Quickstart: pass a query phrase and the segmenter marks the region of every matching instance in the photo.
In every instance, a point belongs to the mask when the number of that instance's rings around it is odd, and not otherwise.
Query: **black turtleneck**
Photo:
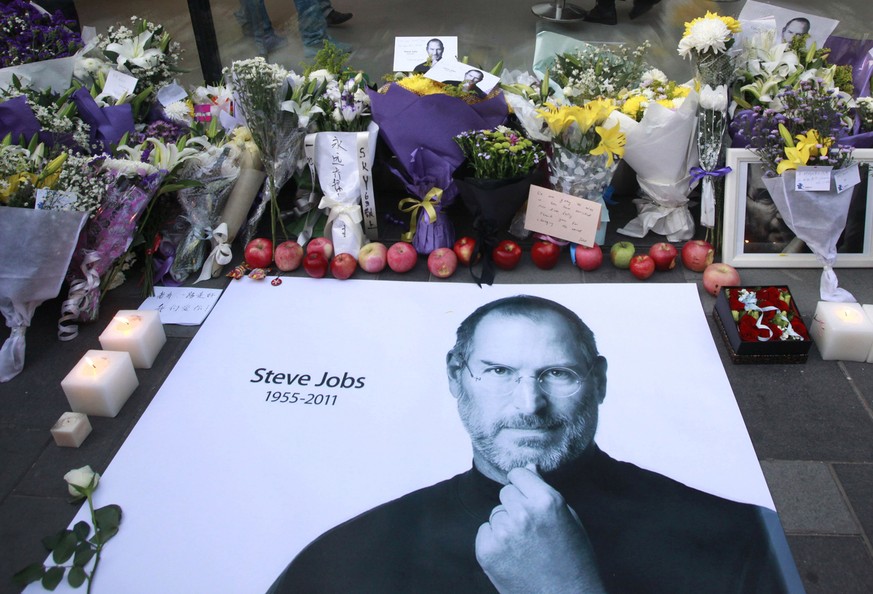
[[[604,585],[610,593],[771,593],[785,591],[760,513],[774,512],[709,495],[658,474],[612,459],[593,445],[583,456],[559,470],[542,476],[578,514],[590,538]],[[474,542],[478,529],[499,502],[500,485],[473,469],[375,508],[328,531],[305,548],[278,579],[269,592],[379,592],[451,593],[496,592],[475,558]]]

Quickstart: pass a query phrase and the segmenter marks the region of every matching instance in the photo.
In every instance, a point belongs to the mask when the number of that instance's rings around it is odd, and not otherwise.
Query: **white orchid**
[[[129,63],[141,68],[151,68],[156,65],[162,54],[160,50],[152,48],[146,48],[153,35],[151,31],[146,30],[135,37],[131,37],[118,42],[111,43],[106,46],[106,50],[117,54],[116,62],[119,66],[123,66]]]

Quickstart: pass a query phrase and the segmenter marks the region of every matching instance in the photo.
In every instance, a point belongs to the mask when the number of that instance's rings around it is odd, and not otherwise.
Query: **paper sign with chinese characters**
[[[596,233],[600,222],[602,205],[596,202],[537,186],[531,186],[525,220],[525,229],[590,247],[594,245]]]

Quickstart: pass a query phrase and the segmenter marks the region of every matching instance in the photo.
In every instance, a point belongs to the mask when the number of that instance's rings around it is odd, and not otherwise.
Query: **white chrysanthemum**
[[[189,110],[188,104],[184,101],[176,101],[164,107],[164,111],[168,118],[173,121],[186,124],[190,126],[193,122],[193,119]]]
[[[668,81],[666,74],[662,71],[656,68],[653,68],[643,73],[641,80],[641,86],[651,86],[655,82],[660,82],[667,83]]]
[[[700,53],[723,53],[726,49],[726,44],[731,38],[731,31],[721,19],[702,19],[691,27],[688,35],[680,40],[678,51],[681,56],[686,57],[693,51]]]

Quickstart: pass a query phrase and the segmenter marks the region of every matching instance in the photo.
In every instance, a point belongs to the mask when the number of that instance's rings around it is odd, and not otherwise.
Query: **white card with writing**
[[[594,245],[596,233],[600,222],[602,204],[534,185],[530,189],[524,227],[529,230],[590,247]]]
[[[861,182],[858,163],[854,163],[852,166],[834,171],[833,176],[837,192],[841,192],[846,189],[853,187]]]
[[[830,191],[831,187],[831,180],[832,166],[801,166],[797,168],[795,185],[795,189],[799,191]]]
[[[216,289],[185,287],[154,287],[154,296],[149,297],[140,305],[139,310],[155,310],[159,312],[162,324],[197,325],[202,324],[222,294],[222,290]]]
[[[162,106],[166,107],[178,101],[182,101],[186,100],[188,96],[186,90],[181,86],[174,82],[161,88],[157,93],[156,97]]]
[[[74,206],[77,200],[77,195],[72,192],[47,189],[48,188],[40,188],[36,190],[34,208],[37,210],[74,210]]]
[[[103,90],[103,94],[119,99],[127,95],[133,95],[138,79],[134,77],[113,69],[107,73],[106,80]]]

